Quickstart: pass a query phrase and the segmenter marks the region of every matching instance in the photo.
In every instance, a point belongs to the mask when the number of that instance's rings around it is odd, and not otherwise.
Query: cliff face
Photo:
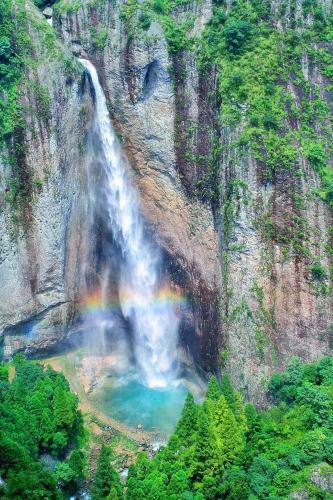
[[[189,190],[184,174],[177,160],[182,156],[175,146],[178,125],[177,102],[182,97],[175,92],[172,74],[172,62],[161,26],[155,21],[138,37],[129,35],[134,28],[130,21],[123,18],[125,4],[107,2],[98,6],[87,2],[82,2],[82,6],[73,13],[64,12],[54,18],[54,24],[61,37],[74,52],[90,59],[96,66],[109,101],[110,109],[114,123],[123,141],[123,145],[132,166],[136,184],[140,191],[144,214],[154,237],[163,250],[172,281],[183,289],[184,294],[188,295],[190,307],[182,326],[183,345],[190,350],[198,364],[207,369],[217,366],[220,331],[219,318],[220,269],[219,262],[218,239],[210,206],[192,196],[194,176],[189,181]],[[187,53],[182,62],[191,73],[186,91],[191,101],[189,113],[182,119],[194,122],[199,119],[198,71],[195,66],[194,55]],[[198,29],[210,12],[210,5],[202,4],[199,8],[193,4],[192,9],[198,10]]]
[[[127,2],[95,4],[87,1],[71,10],[65,1],[58,10],[55,25],[62,39],[76,51],[95,61],[110,102],[110,109],[135,173],[147,218],[159,243],[169,259],[172,278],[189,294],[194,312],[189,325],[183,329],[183,341],[192,347],[197,360],[206,369],[214,369],[220,352],[222,364],[231,373],[233,380],[259,402],[262,387],[271,372],[286,364],[293,354],[309,360],[331,352],[332,301],[330,280],[331,248],[331,212],[323,169],[313,158],[313,149],[321,150],[325,156],[325,167],[330,168],[331,156],[329,145],[331,102],[330,80],[319,58],[331,58],[332,42],[317,33],[326,29],[331,5],[317,3],[314,9],[295,3],[263,2],[261,7],[236,2],[212,7],[209,2],[155,6],[155,14],[145,3]],[[322,114],[316,107],[327,108]]]
[[[315,3],[315,12],[307,9],[305,3],[267,3],[262,29],[258,29],[256,44],[241,56],[230,74],[243,78],[249,68],[246,58],[250,59],[251,69],[247,77],[250,81],[245,100],[241,97],[242,83],[235,92],[234,98],[241,109],[236,123],[232,126],[223,119],[232,109],[230,96],[226,95],[223,104],[223,91],[227,94],[226,83],[222,75],[220,82],[222,104],[221,149],[221,161],[218,174],[221,184],[220,218],[222,233],[222,270],[224,282],[222,304],[226,338],[223,354],[226,367],[237,384],[247,389],[250,396],[261,402],[261,389],[271,372],[287,364],[291,356],[298,356],[307,361],[332,353],[332,241],[331,236],[332,214],[332,150],[330,145],[332,104],[331,79],[322,58],[326,55],[327,64],[331,64],[332,44],[326,21],[332,4]],[[271,30],[270,35],[263,34],[268,22]],[[258,112],[264,116],[263,124],[257,117]]]
[[[60,45],[44,18],[32,4],[26,3],[22,12],[21,20],[28,35],[29,53],[20,84],[20,95],[18,104],[22,112],[14,131],[3,144],[0,168],[0,334],[4,339],[4,355],[9,356],[19,348],[33,352],[54,346],[65,338],[74,315],[80,277],[78,270],[85,252],[84,243],[86,201],[85,196],[86,184],[82,153],[82,149],[90,106],[90,95],[86,92],[83,71],[69,52]]]
[[[205,2],[110,2],[60,0],[54,7],[53,24],[61,41],[76,54],[90,59],[96,66],[109,102],[109,109],[133,169],[133,175],[141,195],[143,210],[152,234],[164,252],[170,278],[188,297],[190,306],[182,325],[182,343],[202,369],[215,370],[220,362],[231,375],[234,382],[260,403],[266,379],[272,371],[285,366],[293,354],[309,360],[331,353],[333,322],[331,284],[332,244],[332,172],[331,128],[332,76],[331,7],[330,3],[270,2],[235,2],[210,4]],[[11,293],[3,287],[3,328],[13,339],[22,320],[32,327],[41,318],[53,343],[64,336],[75,315],[75,294],[78,290],[80,260],[87,249],[83,249],[85,180],[80,153],[89,114],[89,97],[85,93],[79,68],[67,84],[63,66],[54,63],[52,71],[39,68],[39,77],[50,87],[51,121],[44,125],[35,115],[26,114],[34,127],[25,127],[26,160],[38,177],[47,163],[52,174],[37,190],[28,205],[30,222],[21,227],[19,239],[11,240],[8,225],[2,232],[6,257],[1,265]],[[6,203],[3,215],[7,225],[11,219],[12,208]],[[29,99],[28,88],[21,99]]]

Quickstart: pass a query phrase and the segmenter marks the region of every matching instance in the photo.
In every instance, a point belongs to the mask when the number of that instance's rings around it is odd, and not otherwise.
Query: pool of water
[[[142,384],[138,378],[130,378],[123,380],[111,379],[102,387],[95,391],[90,397],[95,406],[109,416],[128,425],[130,427],[135,428],[139,425],[142,425],[143,429],[149,431],[160,431],[168,434],[172,432],[180,416],[188,389],[180,383],[166,388],[150,388]]]

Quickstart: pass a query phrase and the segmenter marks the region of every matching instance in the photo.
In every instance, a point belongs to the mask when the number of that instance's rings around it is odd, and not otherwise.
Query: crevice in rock
[[[141,100],[147,100],[153,95],[156,88],[158,81],[159,63],[156,59],[146,66],[142,89],[142,93],[140,99]]]

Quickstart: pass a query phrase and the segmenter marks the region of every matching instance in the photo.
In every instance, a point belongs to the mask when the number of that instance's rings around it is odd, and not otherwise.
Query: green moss
[[[34,181],[34,184],[37,190],[40,191],[42,188],[44,183],[42,179],[38,178],[37,177]]]
[[[152,21],[155,20],[159,22],[164,31],[170,53],[176,53],[182,50],[189,49],[193,46],[193,40],[187,35],[194,24],[194,20],[191,16],[186,18],[186,20],[182,22],[177,19],[177,15],[173,15],[175,10],[179,6],[188,4],[188,0],[161,0],[145,1],[139,4],[138,0],[127,0],[124,4],[122,10],[121,17],[126,24],[129,40],[135,37],[139,38],[145,36],[144,32],[148,30]]]
[[[27,207],[33,200],[33,196],[40,186],[36,185],[31,168],[25,158],[25,115],[36,113],[38,119],[48,124],[51,117],[51,98],[48,87],[39,80],[38,65],[64,63],[65,72],[72,76],[79,66],[73,58],[64,54],[56,40],[55,33],[44,18],[37,14],[32,5],[22,0],[6,0],[0,4],[0,145],[2,161],[7,171],[7,190],[4,196],[5,201],[12,205],[11,213],[17,228],[20,221],[25,225],[30,222],[31,212]],[[20,101],[23,89],[25,98],[28,97],[27,103],[24,107]],[[31,130],[33,136],[36,131]],[[10,51],[8,44],[10,39]]]
[[[9,203],[14,206],[20,189],[19,180],[15,178],[11,178],[7,180],[7,189],[5,193],[5,201]]]
[[[248,202],[247,197],[248,186],[243,180],[239,179],[233,179],[226,186],[221,204],[223,208],[223,222],[224,232],[227,238],[227,243],[228,243],[233,230],[233,224],[240,210],[242,202],[245,206]]]
[[[221,103],[221,125],[238,131],[238,140],[226,146],[228,156],[235,157],[250,154],[256,159],[261,168],[264,180],[274,182],[278,176],[287,175],[296,179],[300,174],[300,152],[302,152],[321,179],[321,187],[315,193],[332,207],[333,201],[333,179],[332,168],[328,161],[327,147],[323,143],[331,144],[330,108],[322,99],[322,90],[317,82],[304,82],[301,62],[302,54],[307,53],[313,62],[319,64],[324,78],[331,80],[333,76],[333,61],[328,48],[312,43],[327,39],[333,25],[331,17],[326,18],[318,4],[305,2],[304,15],[311,14],[313,21],[299,31],[293,18],[297,14],[291,5],[291,25],[283,30],[277,30],[271,20],[268,2],[261,2],[237,0],[227,9],[223,2],[215,2],[212,17],[204,31],[202,38],[198,43],[198,59],[202,69],[213,63],[219,68],[219,90]],[[297,99],[289,93],[289,82],[293,82],[296,93],[305,98]],[[330,91],[330,81],[324,84]],[[274,227],[270,233],[276,236]],[[322,130],[318,135],[318,124]]]
[[[37,79],[32,82],[32,87],[34,94],[36,98],[38,116],[42,118],[46,122],[50,121],[51,115],[51,98],[49,92],[48,87],[39,83]]]
[[[319,281],[323,281],[327,279],[327,274],[324,267],[321,263],[317,261],[312,264],[311,263],[310,270],[311,276],[313,280]]]
[[[226,364],[230,356],[230,352],[229,349],[225,348],[227,349],[223,349],[220,353],[221,366],[224,367]]]

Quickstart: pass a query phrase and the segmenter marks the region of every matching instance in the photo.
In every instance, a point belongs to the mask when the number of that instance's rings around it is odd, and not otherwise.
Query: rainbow
[[[81,312],[87,312],[98,313],[110,311],[118,311],[121,305],[128,310],[132,308],[139,309],[164,309],[173,307],[176,313],[188,307],[188,301],[179,288],[172,288],[165,286],[157,290],[153,297],[143,297],[130,290],[123,290],[117,294],[105,294],[99,289],[93,290],[81,297],[80,306]]]

